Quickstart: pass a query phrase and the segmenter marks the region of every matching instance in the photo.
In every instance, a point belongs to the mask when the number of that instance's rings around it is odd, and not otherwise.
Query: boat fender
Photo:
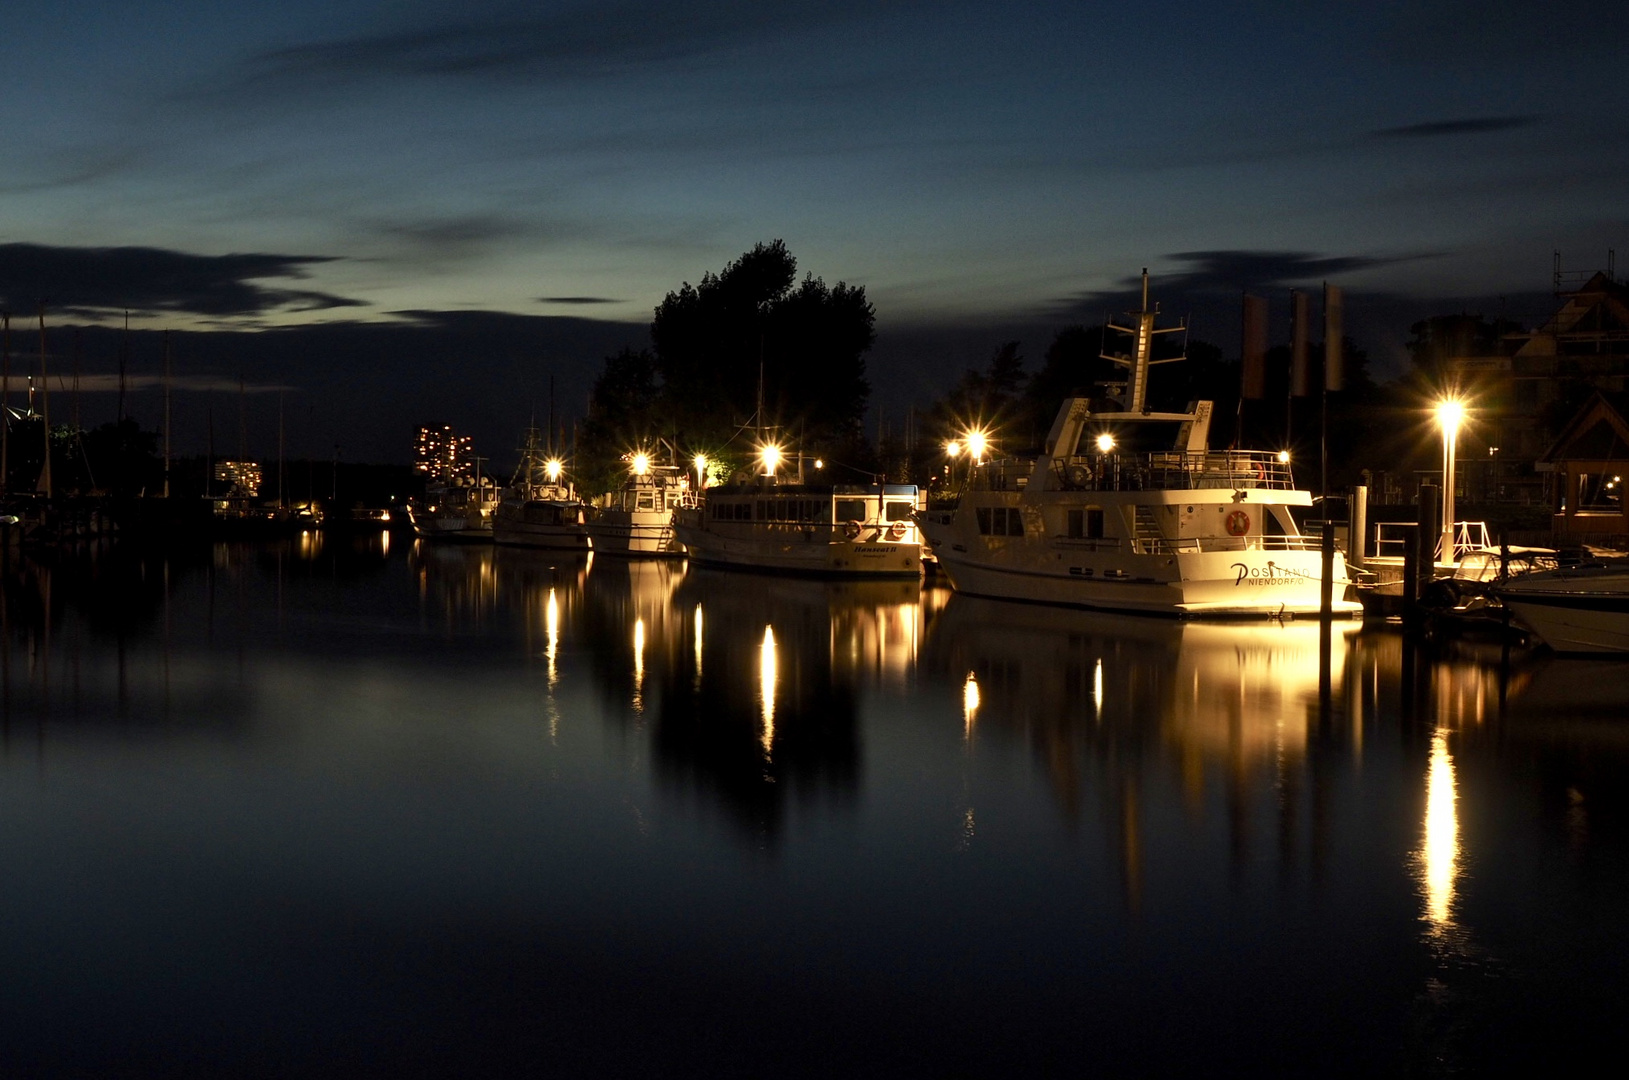
[[[1254,476],[1257,483],[1260,484],[1265,483],[1266,477],[1266,471],[1264,463],[1258,460],[1254,465]]]
[[[1237,537],[1246,535],[1250,531],[1251,522],[1247,513],[1242,510],[1235,510],[1225,518],[1225,527],[1229,535]]]
[[[862,528],[861,523],[856,520],[850,520],[844,524],[844,534],[850,540],[856,540],[860,535]]]
[[[905,523],[896,521],[889,526],[887,532],[888,539],[892,541],[899,541],[904,537],[906,530]]]

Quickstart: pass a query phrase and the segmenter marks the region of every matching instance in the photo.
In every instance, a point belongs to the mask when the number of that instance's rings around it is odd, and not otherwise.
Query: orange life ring
[[[903,522],[895,521],[889,527],[887,533],[888,539],[892,541],[899,541],[905,536],[906,530],[906,526]]]
[[[844,524],[844,534],[850,541],[858,539],[862,530],[862,526],[860,522],[856,520],[850,520]]]
[[[1251,523],[1249,515],[1242,510],[1235,510],[1226,517],[1225,528],[1230,535],[1236,537],[1245,535],[1250,531]]]

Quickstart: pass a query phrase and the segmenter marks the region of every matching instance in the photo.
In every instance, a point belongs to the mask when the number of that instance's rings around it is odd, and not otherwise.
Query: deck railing
[[[1294,483],[1290,465],[1273,452],[1255,451],[1214,451],[1198,453],[1168,452],[1137,454],[1118,453],[1076,456],[1054,460],[1054,474],[1058,485],[1064,489],[1110,491],[1217,489],[1293,489]]]

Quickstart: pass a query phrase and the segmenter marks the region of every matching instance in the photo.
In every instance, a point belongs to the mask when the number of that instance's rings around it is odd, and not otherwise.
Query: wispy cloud
[[[1538,122],[1539,117],[1528,115],[1508,115],[1501,116],[1478,117],[1420,123],[1376,130],[1370,133],[1372,138],[1385,139],[1426,139],[1506,131],[1529,126]]]
[[[587,296],[559,296],[555,297],[542,297],[538,299],[540,303],[556,305],[593,305],[617,303],[622,302],[615,298]]]
[[[0,245],[0,301],[12,310],[29,310],[42,301],[52,308],[84,313],[121,311],[183,313],[216,317],[260,316],[277,311],[313,311],[362,306],[362,302],[314,290],[269,287],[258,283],[265,280],[305,278],[307,267],[333,261],[330,257],[250,253],[209,256],[149,247],[92,248],[10,243]]]
[[[762,38],[818,28],[876,11],[876,5],[853,0],[767,4],[741,0],[703,5],[676,5],[659,0],[626,0],[620,3],[580,6],[539,17],[451,20],[384,33],[310,42],[252,54],[237,70],[236,80],[242,89],[279,88],[311,90],[376,79],[410,77],[477,79],[604,76],[639,67],[725,50]]]

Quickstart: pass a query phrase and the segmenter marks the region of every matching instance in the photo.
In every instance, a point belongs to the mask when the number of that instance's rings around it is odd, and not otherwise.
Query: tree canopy
[[[869,391],[864,357],[874,341],[874,310],[861,286],[829,285],[811,274],[798,281],[796,261],[781,240],[756,246],[716,274],[706,273],[698,286],[686,283],[657,306],[651,332],[666,410],[687,440],[717,444],[728,439],[738,426],[754,418],[761,369],[765,414],[757,422],[798,434],[811,448],[857,441]]]

